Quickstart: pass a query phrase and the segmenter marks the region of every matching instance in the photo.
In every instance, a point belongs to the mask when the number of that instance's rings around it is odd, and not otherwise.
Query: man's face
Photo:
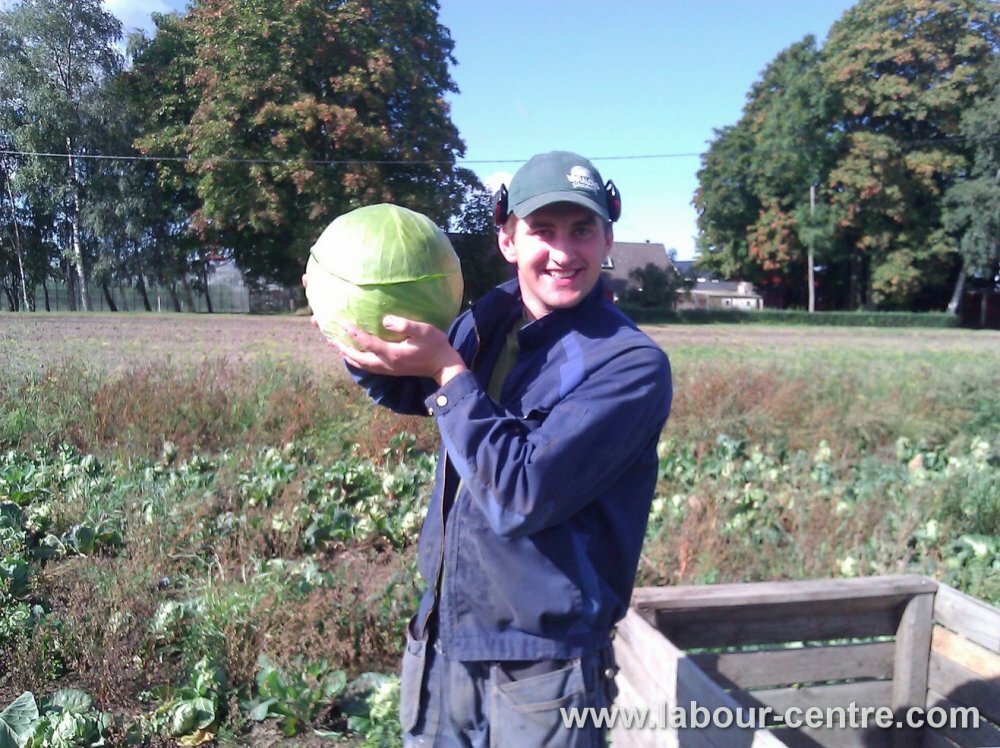
[[[600,217],[581,206],[569,203],[555,203],[539,209],[525,218],[511,221],[500,231],[499,244],[505,259],[516,266],[523,302],[529,319],[537,319],[556,309],[573,307],[580,303],[595,286],[600,276],[601,267],[611,248],[612,236]]]

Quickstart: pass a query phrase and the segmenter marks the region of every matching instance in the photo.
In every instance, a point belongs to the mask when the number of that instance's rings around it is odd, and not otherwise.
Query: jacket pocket
[[[426,655],[427,639],[415,639],[411,633],[412,619],[406,631],[406,643],[403,656],[400,683],[400,701],[399,714],[401,726],[405,734],[413,731],[419,718],[426,667]]]
[[[585,707],[588,701],[581,663],[578,658],[565,667],[551,672],[505,683],[501,666],[495,666],[491,697],[490,744],[495,748],[514,746],[548,746],[555,747],[588,746],[593,744],[589,737],[563,725],[563,710]]]

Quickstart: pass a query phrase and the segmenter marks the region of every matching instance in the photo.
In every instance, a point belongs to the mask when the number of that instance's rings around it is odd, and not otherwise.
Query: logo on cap
[[[567,180],[571,183],[573,189],[584,190],[593,193],[598,193],[600,190],[600,186],[597,180],[595,180],[591,172],[586,168],[582,166],[574,166],[566,176]]]

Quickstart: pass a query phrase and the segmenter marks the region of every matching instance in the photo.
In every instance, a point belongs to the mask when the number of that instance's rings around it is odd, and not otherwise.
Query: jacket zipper
[[[424,634],[432,616],[440,604],[440,600],[443,595],[443,584],[446,549],[446,534],[445,499],[448,494],[448,466],[449,457],[446,449],[444,451],[445,464],[443,470],[442,492],[440,504],[441,519],[440,523],[442,535],[441,542],[441,548],[435,585],[435,592],[434,601],[424,618],[420,631]],[[480,348],[480,337],[478,331],[478,326],[474,322],[473,331],[475,338],[475,349],[469,367],[470,371],[474,371]],[[461,479],[456,490],[451,509],[453,509],[458,497],[458,493],[461,487]],[[437,647],[440,647],[440,639],[438,639]],[[443,653],[443,649],[439,650]]]

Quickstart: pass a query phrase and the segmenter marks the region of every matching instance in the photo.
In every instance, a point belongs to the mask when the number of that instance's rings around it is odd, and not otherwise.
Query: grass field
[[[429,419],[401,418],[368,405],[306,317],[115,314],[2,315],[0,319],[0,660],[0,710],[26,689],[40,698],[64,687],[78,687],[93,699],[84,729],[95,729],[100,711],[116,716],[103,734],[155,744],[183,736],[260,745],[294,733],[297,746],[317,739],[310,727],[349,732],[357,744],[392,745],[391,680],[376,689],[371,683],[395,669],[402,627],[416,600],[415,539],[434,465],[435,429]],[[670,356],[675,376],[675,407],[660,442],[661,471],[639,574],[640,584],[760,580],[914,572],[930,574],[995,603],[1000,602],[1000,333],[990,331],[730,325],[645,327]]]

